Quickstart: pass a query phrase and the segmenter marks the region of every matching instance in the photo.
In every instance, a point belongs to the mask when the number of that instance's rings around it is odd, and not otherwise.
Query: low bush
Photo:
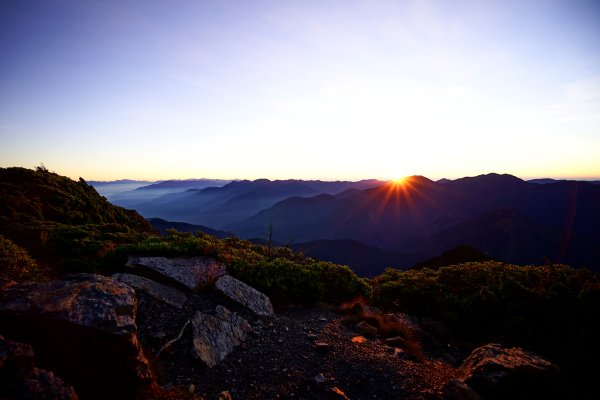
[[[391,269],[372,280],[373,292],[372,300],[374,304],[388,310],[395,310],[443,321],[457,338],[468,341],[474,345],[489,342],[498,342],[508,346],[520,346],[539,353],[556,362],[567,371],[583,371],[582,366],[593,365],[600,355],[600,346],[597,339],[600,335],[600,275],[584,269],[575,269],[562,265],[530,266],[518,266],[496,262],[477,262],[444,267],[437,270],[428,269],[401,271]]]
[[[219,239],[199,232],[195,234],[178,232],[171,230],[166,237],[150,237],[135,243],[119,247],[116,252],[123,257],[128,254],[152,256],[192,256],[199,255],[213,257],[226,265],[230,274],[270,296],[275,303],[313,304],[319,302],[331,302],[338,303],[361,294],[369,295],[369,286],[366,281],[356,276],[348,267],[306,258],[300,253],[295,253],[286,248],[271,248],[236,238]]]
[[[0,234],[0,277],[18,282],[27,281],[35,281],[44,280],[47,276],[48,271],[42,267],[28,254],[26,250],[22,248]]]

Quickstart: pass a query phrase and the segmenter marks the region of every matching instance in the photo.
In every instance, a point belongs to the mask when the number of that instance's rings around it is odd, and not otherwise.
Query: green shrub
[[[555,361],[569,373],[573,371],[573,376],[581,375],[582,365],[592,365],[600,354],[600,347],[597,339],[600,335],[600,279],[598,274],[582,269],[577,270],[563,265],[531,266],[518,266],[496,262],[482,262],[456,265],[433,270],[428,269],[403,271],[391,270],[372,280],[373,292],[372,303],[389,310],[396,310],[423,317],[427,316],[445,322],[456,337],[473,343],[498,342],[508,346],[520,346],[537,352]]]
[[[275,303],[313,304],[319,302],[338,302],[349,299],[357,295],[369,293],[369,286],[366,281],[357,277],[348,267],[314,260],[307,258],[286,248],[273,248],[269,251],[267,247],[236,238],[219,239],[199,232],[195,234],[169,231],[167,237],[149,237],[141,241],[120,247],[117,251],[123,257],[127,254],[154,256],[189,256],[200,255],[213,257],[226,265],[230,274],[270,296]]]
[[[369,287],[365,281],[359,278],[347,267],[319,261],[310,260],[304,263],[299,263],[292,260],[278,258],[274,260],[264,260],[254,263],[249,263],[239,259],[229,266],[229,272],[234,276],[269,295],[276,303],[284,303],[313,304],[319,302],[339,303],[359,295],[368,293]]]
[[[46,271],[38,265],[36,261],[30,257],[26,250],[25,250],[0,234],[0,277],[19,282],[31,280],[36,281],[46,279]]]

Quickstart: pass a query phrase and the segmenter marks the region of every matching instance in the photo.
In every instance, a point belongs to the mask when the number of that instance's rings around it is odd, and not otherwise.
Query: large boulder
[[[123,273],[117,273],[112,276],[113,279],[126,284],[136,289],[141,290],[160,300],[181,309],[187,300],[186,295],[176,289],[163,285],[152,280],[141,276]]]
[[[245,342],[247,333],[251,330],[249,323],[236,313],[233,313],[221,305],[217,305],[213,314],[198,311],[192,319],[193,333],[193,351],[195,355],[211,368],[220,362],[238,346]]]
[[[208,257],[196,256],[198,257],[182,258],[148,257],[130,257],[127,264],[130,267],[152,275],[151,278],[159,279],[160,276],[173,281],[187,288],[192,290],[211,285],[216,280],[220,277],[226,274],[226,268],[213,259]]]
[[[456,378],[459,382],[465,383],[485,399],[507,399],[560,398],[559,373],[559,368],[552,363],[531,352],[518,348],[505,348],[498,344],[488,344],[474,350],[462,364],[457,371]]]
[[[81,274],[48,283],[27,283],[13,285],[0,292],[0,323],[3,335],[9,339],[31,344],[35,350],[37,359],[75,387],[78,394],[85,398],[99,398],[132,397],[153,386],[153,381],[148,362],[144,356],[137,339],[135,322],[137,303],[134,290],[129,286],[104,276],[88,274]]]
[[[26,283],[10,287],[1,294],[0,312],[15,316],[38,317],[69,322],[76,325],[89,327],[117,335],[126,335],[136,331],[135,317],[137,304],[134,290],[127,285],[116,282],[109,278],[103,276],[90,274],[79,274],[65,279],[44,284]]]
[[[246,284],[228,275],[226,275],[219,278],[215,283],[215,290],[225,296],[233,300],[254,312],[258,315],[270,316],[274,314],[274,310],[270,299],[262,293]]]
[[[53,372],[41,369],[35,367],[34,360],[34,353],[32,347],[28,344],[11,341],[0,336],[0,399],[18,399],[16,398],[71,400],[75,400],[78,398],[73,387],[66,384],[57,376]]]

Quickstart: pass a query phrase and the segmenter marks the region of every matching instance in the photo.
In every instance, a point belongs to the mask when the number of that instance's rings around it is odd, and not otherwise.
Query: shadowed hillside
[[[93,270],[98,257],[111,251],[119,243],[129,242],[139,236],[153,231],[151,226],[137,212],[121,208],[110,203],[82,179],[75,181],[48,171],[44,168],[33,170],[21,168],[1,168],[0,173],[0,232],[7,238],[26,249],[38,261],[44,265],[51,264],[54,271],[59,273],[82,269]]]

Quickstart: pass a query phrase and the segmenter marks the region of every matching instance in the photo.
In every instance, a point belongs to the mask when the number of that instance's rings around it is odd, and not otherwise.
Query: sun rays
[[[388,181],[385,185],[381,187],[376,196],[372,198],[374,211],[372,223],[377,226],[382,219],[390,218],[392,220],[399,221],[405,218],[412,220],[419,220],[423,218],[422,212],[424,203],[431,203],[431,199],[427,193],[426,183],[427,179],[416,176],[410,176],[402,178]]]

